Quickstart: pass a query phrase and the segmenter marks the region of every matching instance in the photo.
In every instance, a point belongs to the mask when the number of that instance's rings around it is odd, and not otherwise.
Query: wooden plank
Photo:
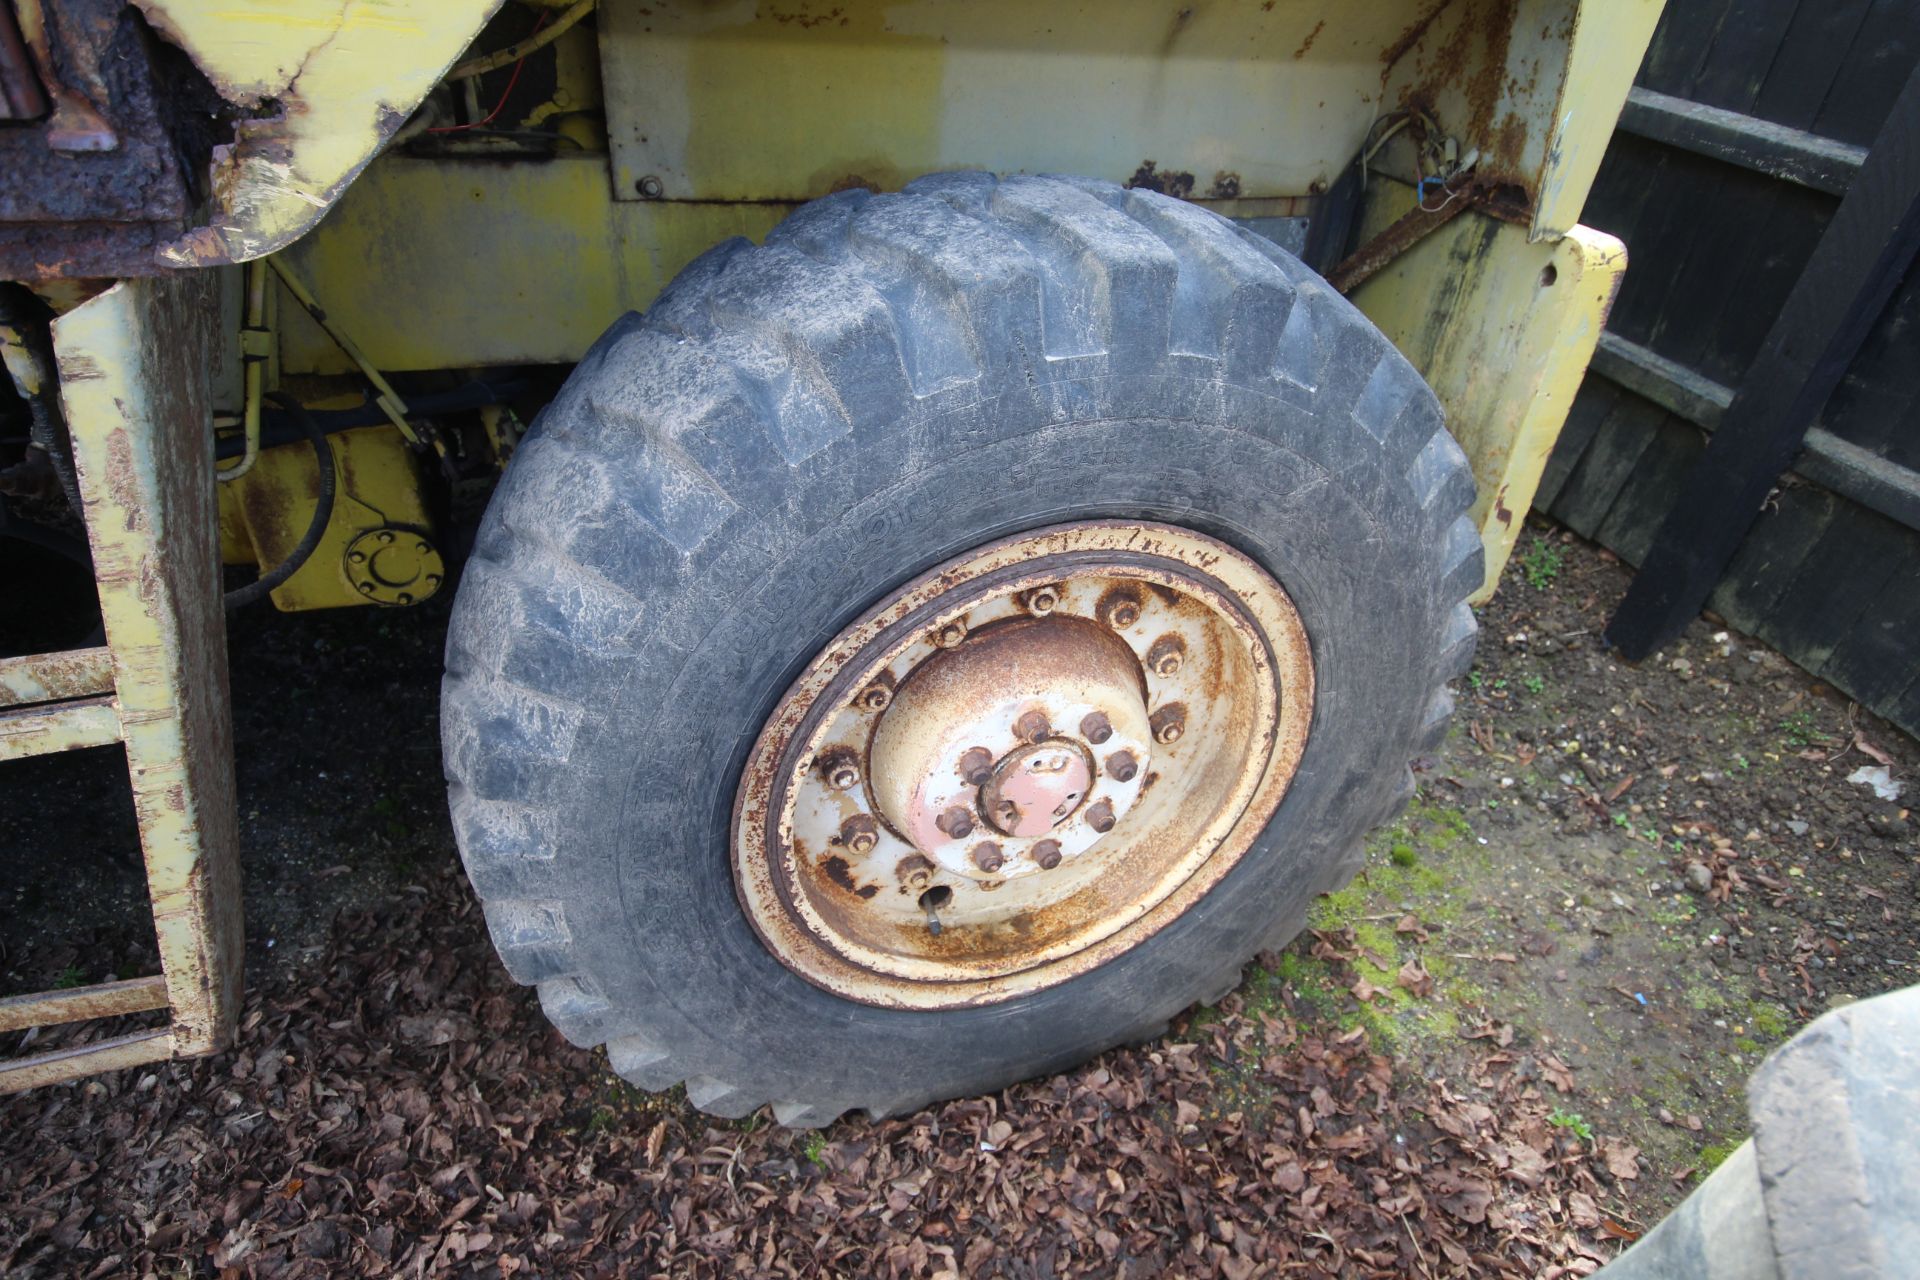
[[[1830,488],[1875,513],[1914,530],[1920,530],[1920,472],[1910,469],[1843,439],[1819,426],[1808,430],[1805,450],[1796,461],[1793,469],[1803,477]]]
[[[1711,47],[1713,36],[1731,7],[1733,0],[1672,0],[1665,7],[1639,74],[1639,82],[1657,90],[1683,95],[1691,85]]]
[[[1838,195],[1843,193],[1865,159],[1867,149],[1718,107],[1704,105],[1637,87],[1630,92],[1618,126],[1630,133],[1769,176]]]
[[[9,997],[0,1000],[0,1032],[11,1032],[33,1027],[86,1020],[168,1008],[165,978],[159,974],[133,979]]]
[[[74,1079],[93,1073],[166,1060],[173,1055],[172,1035],[168,1028],[160,1027],[115,1038],[0,1063],[0,1093],[9,1093]]]
[[[1750,115],[1809,132],[1844,67],[1853,42],[1872,9],[1874,0],[1807,0],[1800,5],[1775,54]]]
[[[1837,436],[1880,457],[1909,468],[1920,468],[1920,433],[1913,430],[1916,410],[1920,405],[1920,273],[1911,270],[1884,314],[1876,324],[1823,412],[1821,421]]]
[[[1800,0],[1735,0],[1716,30],[1711,44],[1683,99],[1749,114]]]
[[[1821,405],[1826,401],[1920,246],[1920,75],[1912,75],[1870,156],[1826,230],[1728,411],[1666,520],[1642,568],[1608,627],[1608,637],[1630,660],[1642,657],[1677,633],[1698,612],[1759,510],[1761,500],[1788,465]]]
[[[1920,473],[1843,439],[1821,426],[1808,429],[1803,450],[1792,464],[1794,472],[1908,528],[1920,530]],[[1594,372],[1711,431],[1717,427],[1733,395],[1731,389],[1639,345],[1610,334],[1603,334],[1590,368]]]
[[[1768,610],[1768,640],[1805,669],[1820,675],[1830,656],[1916,547],[1915,535],[1897,525],[1851,504],[1838,504],[1832,519]]]
[[[1860,27],[1846,57],[1845,63],[1817,117],[1808,127],[1823,136],[1854,143],[1868,143],[1877,136],[1915,66],[1920,50],[1920,9],[1907,0],[1878,0]]]
[[[1709,605],[1740,630],[1767,638],[1772,607],[1810,550],[1831,523],[1840,501],[1828,491],[1810,486],[1784,488],[1754,524],[1710,597]]]
[[[13,759],[112,744],[122,741],[122,727],[111,695],[56,704],[21,707],[0,711],[0,760]]]
[[[1913,682],[1916,671],[1920,671],[1920,556],[1910,555],[1855,621],[1846,637],[1836,645],[1820,674],[1865,706],[1898,722],[1894,712],[1900,694]],[[1901,727],[1920,736],[1920,724],[1902,723]]]
[[[1585,537],[1593,537],[1651,439],[1664,413],[1659,407],[1636,396],[1624,396],[1602,424],[1592,444],[1553,508],[1554,516]]]
[[[1687,470],[1705,447],[1705,437],[1697,426],[1681,418],[1665,414],[1597,532],[1596,539],[1630,565],[1642,564],[1663,516],[1677,496]]]
[[[1608,332],[1601,335],[1590,369],[1611,381],[1708,430],[1715,429],[1733,397],[1733,390],[1644,346]]]
[[[1567,419],[1544,468],[1533,502],[1534,509],[1545,512],[1550,510],[1568,478],[1589,446],[1605,417],[1619,398],[1619,391],[1605,379],[1586,378],[1583,382],[1569,411]]]
[[[105,646],[92,648],[53,653],[0,658],[0,706],[56,701],[113,692],[111,653]]]

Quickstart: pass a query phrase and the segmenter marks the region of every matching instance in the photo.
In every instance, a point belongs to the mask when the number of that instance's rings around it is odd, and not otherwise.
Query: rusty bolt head
[[[925,891],[932,884],[933,872],[933,865],[924,855],[914,854],[903,859],[896,865],[896,876],[909,891],[917,893]]]
[[[964,621],[956,619],[942,626],[936,634],[935,642],[939,647],[949,649],[957,647],[966,639],[967,629]]]
[[[1029,743],[1039,743],[1052,735],[1052,728],[1049,717],[1044,711],[1032,710],[1021,715],[1014,724],[1015,735],[1023,741]]]
[[[828,785],[837,790],[851,790],[861,782],[861,772],[858,760],[851,751],[841,751],[829,754],[821,759],[821,772]]]
[[[1053,586],[1042,586],[1026,592],[1022,598],[1022,604],[1029,613],[1040,616],[1044,616],[1052,612],[1059,603],[1058,589]]]
[[[1017,805],[1011,800],[1001,800],[997,806],[993,816],[1004,830],[1010,830],[1019,824],[1021,817],[1021,812]]]
[[[1125,588],[1116,588],[1105,594],[1096,606],[1096,614],[1099,620],[1115,630],[1126,630],[1138,622],[1141,610],[1139,597],[1132,590]]]
[[[1111,804],[1105,800],[1101,800],[1087,810],[1086,819],[1089,825],[1098,833],[1104,834],[1112,830],[1116,821]]]
[[[1184,640],[1176,634],[1169,633],[1156,639],[1148,650],[1146,666],[1155,674],[1164,678],[1174,676],[1183,666],[1186,646]]]
[[[965,807],[953,806],[944,811],[935,821],[936,828],[950,838],[962,839],[971,834],[974,829],[974,821],[972,815]]]
[[[1051,870],[1058,866],[1062,857],[1062,848],[1060,842],[1050,839],[1038,842],[1032,849],[1032,856],[1042,870]]]
[[[1150,727],[1155,741],[1164,744],[1175,742],[1183,735],[1187,709],[1180,703],[1171,703],[1154,712],[1150,718]]]
[[[1079,727],[1081,736],[1088,742],[1095,745],[1104,744],[1112,735],[1112,726],[1110,720],[1104,713],[1096,711],[1084,716]]]
[[[977,787],[984,786],[992,779],[994,758],[991,752],[983,747],[972,747],[962,754],[959,763],[959,770],[963,778],[969,785]]]
[[[842,842],[856,854],[864,855],[871,852],[877,845],[878,831],[876,820],[871,815],[859,814],[849,818],[841,824],[840,835]]]
[[[1117,781],[1124,783],[1129,781],[1138,773],[1138,764],[1131,751],[1121,750],[1108,757],[1104,763],[1105,772]]]
[[[1004,856],[999,844],[991,841],[984,841],[972,847],[969,855],[974,865],[984,872],[991,874],[1000,870],[1004,863]]]
[[[883,710],[891,703],[892,689],[888,684],[882,681],[877,681],[864,690],[860,699],[861,706],[868,710],[875,711]]]

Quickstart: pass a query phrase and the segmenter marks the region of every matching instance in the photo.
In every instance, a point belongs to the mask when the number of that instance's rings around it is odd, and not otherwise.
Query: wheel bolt
[[[1103,623],[1116,630],[1124,630],[1136,625],[1140,616],[1140,599],[1131,589],[1117,588],[1106,594],[1096,606],[1096,614]]]
[[[1086,819],[1089,825],[1098,833],[1104,834],[1112,830],[1116,821],[1111,804],[1103,799],[1088,809]]]
[[[831,754],[822,760],[822,773],[829,786],[837,790],[846,791],[858,785],[861,780],[861,772],[858,761],[850,751]]]
[[[905,887],[912,892],[922,892],[932,884],[933,868],[931,862],[924,856],[916,854],[901,860],[896,867],[896,875]]]
[[[1034,710],[1022,714],[1015,722],[1014,729],[1016,736],[1026,743],[1038,743],[1051,736],[1052,730],[1049,718],[1045,712]]]
[[[1019,823],[1021,815],[1019,808],[1014,802],[1007,800],[1001,800],[998,805],[994,815],[1003,829],[1011,830]]]
[[[1178,740],[1183,735],[1186,716],[1186,709],[1183,704],[1173,703],[1165,706],[1154,712],[1150,719],[1150,727],[1155,741],[1164,744],[1169,744]]]
[[[971,861],[982,871],[991,874],[1000,870],[1004,863],[1004,858],[1000,845],[990,841],[983,841],[972,848],[970,852]]]
[[[856,854],[864,855],[870,853],[877,845],[877,825],[874,818],[868,815],[860,814],[847,819],[840,828],[841,841]]]
[[[1080,735],[1091,744],[1098,745],[1105,743],[1112,735],[1112,728],[1110,720],[1104,713],[1096,711],[1084,716],[1079,726]]]
[[[1049,839],[1040,841],[1033,847],[1032,855],[1037,864],[1044,870],[1052,870],[1060,864],[1063,849],[1058,841]]]
[[[942,626],[935,637],[939,647],[948,649],[955,648],[966,639],[967,629],[964,621],[956,620]]]
[[[1130,781],[1138,772],[1137,762],[1131,751],[1121,750],[1106,758],[1104,765],[1105,771],[1117,781],[1124,783]]]
[[[1051,585],[1034,589],[1026,593],[1022,600],[1024,606],[1029,613],[1041,616],[1048,614],[1057,607],[1059,599],[1057,589]]]
[[[964,807],[954,806],[944,811],[935,822],[936,828],[950,838],[963,839],[972,833],[974,826],[972,815]]]
[[[892,689],[888,680],[879,680],[868,687],[861,695],[860,702],[863,707],[872,711],[884,710],[891,703]]]
[[[1145,663],[1151,671],[1164,678],[1176,674],[1182,667],[1186,648],[1184,640],[1170,633],[1157,638],[1149,649]]]
[[[994,757],[990,751],[982,747],[973,747],[963,753],[959,762],[959,771],[964,780],[970,785],[976,787],[984,786],[991,780]]]

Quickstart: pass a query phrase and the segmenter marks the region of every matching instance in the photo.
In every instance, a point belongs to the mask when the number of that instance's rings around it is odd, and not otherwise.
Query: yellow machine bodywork
[[[1072,9],[1001,0],[776,5],[602,1],[594,18],[555,40],[552,95],[515,104],[516,120],[576,119],[568,148],[552,158],[416,157],[396,149],[370,162],[317,227],[285,250],[330,317],[384,372],[572,362],[623,311],[642,308],[693,257],[728,236],[760,237],[798,203],[852,184],[892,190],[921,173],[950,168],[1076,172],[1156,186],[1236,218],[1293,218],[1313,210],[1388,112],[1415,105],[1479,160],[1478,173],[1525,193],[1520,219],[1471,211],[1397,259],[1352,295],[1433,384],[1476,471],[1490,595],[1589,357],[1626,259],[1618,242],[1576,225],[1579,210],[1660,9],[1659,1],[1407,0],[1334,9],[1310,0],[1180,7],[1135,0]],[[278,367],[290,375],[351,375],[355,363],[303,311],[281,299]],[[1363,241],[1411,207],[1413,172],[1367,183],[1358,217]],[[301,590],[275,593],[283,609],[358,602],[309,575]],[[314,110],[358,120],[355,91],[317,86]],[[479,23],[490,7],[443,5],[431,17],[443,32]],[[232,41],[189,48],[238,76],[245,51]],[[304,526],[297,502],[281,507],[292,529],[253,542],[290,545]],[[1386,173],[1408,165],[1388,147],[1373,162]],[[330,149],[320,155],[329,173],[345,163]],[[256,239],[281,244],[284,221]]]

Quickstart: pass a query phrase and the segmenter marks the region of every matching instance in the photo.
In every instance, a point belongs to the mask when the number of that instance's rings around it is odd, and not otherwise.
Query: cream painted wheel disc
[[[897,590],[826,646],[779,703],[750,754],[737,795],[731,847],[735,885],[754,930],[782,964],[823,989],[872,1005],[930,1009],[994,1003],[1060,983],[1136,946],[1190,907],[1234,866],[1272,816],[1297,768],[1313,713],[1313,671],[1306,632],[1284,589],[1251,560],[1208,536],[1167,525],[1090,521],[1022,534],[964,554]]]

